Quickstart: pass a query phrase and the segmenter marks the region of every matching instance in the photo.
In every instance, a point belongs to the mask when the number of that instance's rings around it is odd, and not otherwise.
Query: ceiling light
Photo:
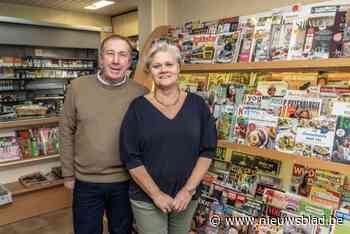
[[[96,2],[91,5],[84,7],[85,9],[94,10],[99,9],[106,6],[111,5],[115,3],[114,1],[110,1],[103,0]]]

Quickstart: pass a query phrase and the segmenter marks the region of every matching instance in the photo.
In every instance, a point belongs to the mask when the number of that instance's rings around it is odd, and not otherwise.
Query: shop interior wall
[[[112,23],[113,33],[114,33],[129,37],[130,36],[134,36],[138,35],[139,26],[138,23],[138,15],[137,10],[131,12],[113,17],[112,19]]]
[[[278,8],[299,3],[302,4],[308,4],[322,2],[322,0],[302,0],[298,1],[292,0],[215,0],[217,1],[209,0],[198,0],[194,1],[182,0],[178,0],[174,1],[168,1],[169,6],[168,11],[168,21],[170,25],[181,25],[186,22],[193,20],[199,20],[204,21],[217,19],[226,17],[235,16],[239,16],[248,15],[261,12],[268,11],[274,8]]]
[[[70,25],[81,26],[106,27],[112,27],[111,17],[94,14],[72,12],[65,10],[58,10],[46,8],[37,7],[20,5],[12,4],[0,3],[0,16],[14,17],[19,18],[35,21],[42,21],[52,23],[65,24]],[[101,33],[101,38],[105,37],[109,33]]]

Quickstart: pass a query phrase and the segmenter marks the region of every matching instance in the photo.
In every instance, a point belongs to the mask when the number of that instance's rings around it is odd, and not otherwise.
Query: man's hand
[[[177,212],[181,212],[185,210],[190,202],[192,198],[192,193],[184,187],[178,192],[174,200],[173,205],[173,211]]]
[[[174,199],[168,195],[162,192],[159,193],[153,197],[152,198],[153,201],[156,206],[164,213],[168,213],[172,212],[173,208],[172,204],[173,204]]]
[[[75,179],[73,178],[69,179],[66,179],[64,182],[64,187],[65,187],[70,190],[73,190],[75,185]]]

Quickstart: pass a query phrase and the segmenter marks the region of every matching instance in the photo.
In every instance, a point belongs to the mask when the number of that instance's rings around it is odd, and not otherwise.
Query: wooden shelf
[[[46,161],[53,159],[56,159],[60,157],[60,155],[59,154],[54,154],[56,155],[40,156],[35,158],[19,160],[12,161],[6,162],[0,162],[0,170],[3,167],[7,167],[16,165],[20,165],[29,164],[33,162]]]
[[[335,162],[331,161],[327,161],[316,158],[309,158],[297,155],[285,153],[270,149],[264,149],[251,147],[246,145],[234,144],[230,142],[226,141],[218,140],[218,147],[222,147],[231,149],[234,151],[248,154],[267,158],[272,159],[284,161],[289,161],[293,163],[301,164],[308,167],[316,168],[333,171],[339,172],[345,174],[350,174],[350,165]]]
[[[16,196],[21,195],[32,192],[41,190],[55,187],[63,185],[64,181],[65,180],[62,179],[53,181],[40,185],[35,185],[28,187],[23,186],[20,182],[16,182],[5,184],[4,185],[12,194],[12,196]]]
[[[14,121],[0,122],[0,129],[17,128],[32,126],[39,125],[45,125],[50,124],[59,123],[60,119],[60,117],[59,116],[56,116],[52,117],[42,118],[32,119],[18,120]]]
[[[247,72],[256,71],[269,71],[273,72],[280,71],[350,71],[350,58],[329,58],[331,59],[308,60],[275,61],[259,62],[248,63],[226,64],[184,64],[181,68],[181,72],[187,73],[194,72],[224,72],[243,71]]]

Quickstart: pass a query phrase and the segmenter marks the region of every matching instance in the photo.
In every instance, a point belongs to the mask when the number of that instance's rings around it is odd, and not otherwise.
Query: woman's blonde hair
[[[182,60],[180,51],[178,47],[172,44],[162,41],[161,41],[153,44],[151,48],[147,54],[144,60],[145,64],[145,68],[148,73],[150,70],[150,66],[152,62],[155,55],[160,52],[169,52],[174,54],[177,62],[179,64],[181,64]]]

